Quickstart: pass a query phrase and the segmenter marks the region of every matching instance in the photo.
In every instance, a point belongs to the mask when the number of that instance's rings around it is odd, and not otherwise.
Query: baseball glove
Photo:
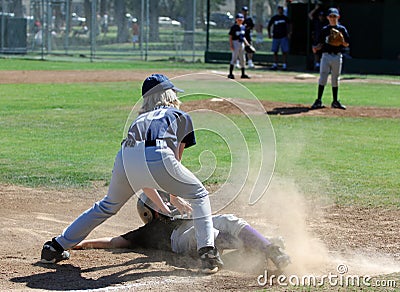
[[[254,46],[250,45],[246,45],[248,46],[245,46],[245,51],[248,53],[254,53],[256,52],[256,48],[255,50]]]
[[[332,28],[328,37],[327,43],[332,46],[339,46],[343,44],[344,43],[344,39],[343,35],[339,30]]]

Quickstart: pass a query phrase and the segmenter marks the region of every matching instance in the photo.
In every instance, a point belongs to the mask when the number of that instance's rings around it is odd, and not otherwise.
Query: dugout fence
[[[228,31],[234,20],[235,7],[223,8],[204,0],[165,1],[143,0],[115,0],[111,1],[101,0],[0,0],[1,9],[0,20],[0,52],[4,54],[24,54],[35,57],[43,58],[56,57],[72,57],[113,60],[130,59],[150,60],[162,58],[192,62],[202,61],[206,50],[229,52]],[[174,3],[179,3],[179,7],[173,7]]]

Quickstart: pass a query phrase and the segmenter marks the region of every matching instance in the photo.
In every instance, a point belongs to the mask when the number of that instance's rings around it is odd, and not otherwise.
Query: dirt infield
[[[254,264],[255,259],[240,259],[231,254],[223,254],[227,267],[216,275],[204,276],[197,272],[197,262],[171,253],[158,251],[98,250],[72,251],[70,260],[59,264],[46,266],[39,263],[41,246],[45,241],[58,234],[78,215],[104,196],[107,188],[102,181],[86,189],[36,189],[10,185],[0,185],[0,236],[1,240],[0,261],[0,291],[53,290],[71,290],[98,289],[102,291],[111,291],[111,287],[117,287],[122,291],[150,290],[155,291],[252,291],[263,289],[257,282],[257,277],[264,271]],[[247,206],[240,197],[223,211],[241,216],[265,235],[282,235],[286,239],[287,251],[292,257],[292,264],[285,270],[286,275],[303,275],[310,273],[320,276],[336,272],[337,265],[344,264],[348,267],[348,274],[377,276],[397,280],[397,289],[400,284],[400,241],[399,209],[369,208],[350,206],[344,206],[307,200],[290,180],[275,177],[266,195],[254,206]],[[0,71],[0,83],[83,82],[96,82],[141,80],[150,72],[92,71],[83,73],[74,71],[40,72]],[[350,107],[345,111],[327,108],[310,111],[307,105],[270,102],[264,101],[263,105],[267,114],[369,117],[390,118],[400,118],[400,110],[363,107]],[[93,231],[88,238],[118,235],[141,225],[135,210],[135,202],[132,198],[118,214]],[[184,111],[199,107],[216,109],[225,113],[237,113],[238,109],[227,100],[194,102],[183,104]],[[288,82],[288,75],[294,83],[299,81],[294,73],[279,77],[268,72],[254,74],[253,81]],[[187,72],[168,72],[172,76]],[[300,82],[316,82],[308,79]],[[275,282],[274,289],[279,287]]]

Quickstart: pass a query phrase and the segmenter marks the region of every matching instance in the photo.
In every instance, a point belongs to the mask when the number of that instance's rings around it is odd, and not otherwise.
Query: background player
[[[99,248],[144,248],[171,251],[180,254],[193,256],[196,252],[196,246],[195,233],[192,221],[181,219],[181,215],[174,218],[161,215],[150,206],[145,203],[148,199],[141,195],[137,205],[137,210],[141,218],[145,225],[139,228],[122,235],[114,237],[109,237],[85,240],[76,246],[75,249]],[[265,260],[270,259],[279,270],[285,268],[290,262],[290,258],[282,251],[283,245],[283,241],[278,238],[271,239],[267,239],[256,230],[249,225],[246,221],[231,214],[212,215],[213,224],[215,229],[215,243],[219,251],[237,249],[246,252],[254,252]],[[184,202],[180,202],[185,206]]]
[[[245,51],[244,49],[245,45],[249,45],[245,37],[245,26],[243,25],[244,17],[242,13],[238,13],[236,16],[235,23],[230,29],[229,34],[229,38],[230,50],[232,51],[232,55],[230,63],[228,78],[233,79],[235,78],[233,74],[234,66],[237,60],[239,59],[239,63],[241,68],[241,78],[247,79],[250,77],[245,74]]]
[[[248,10],[249,10],[247,6],[243,6],[242,9],[242,13],[244,17],[244,21],[243,24],[245,27],[245,38],[249,44],[252,44],[252,40],[251,35],[255,25],[253,20],[250,15],[249,17],[248,14]],[[253,53],[246,52],[247,62],[249,68],[254,68],[253,59]]]
[[[117,213],[135,192],[142,189],[158,208],[168,215],[170,211],[155,189],[161,189],[170,194],[180,195],[189,201],[193,210],[193,222],[196,233],[197,250],[202,262],[202,272],[207,273],[215,273],[223,264],[214,245],[213,225],[211,215],[211,210],[208,192],[197,178],[186,168],[180,162],[184,149],[196,144],[191,117],[186,113],[179,110],[180,102],[177,97],[177,92],[183,92],[174,86],[168,78],[161,74],[154,74],[145,79],[142,86],[143,103],[138,116],[131,126],[119,152],[116,156],[110,184],[107,195],[82,214],[58,236],[45,243],[42,250],[41,259],[42,263],[54,263],[69,258],[69,253],[65,250],[73,247],[83,240],[96,227],[113,215]],[[178,200],[175,195],[170,195],[170,199],[173,204]]]
[[[320,76],[318,86],[317,98],[311,107],[313,109],[323,108],[322,100],[325,84],[326,86],[329,73],[331,73],[331,79],[333,100],[331,106],[331,107],[345,110],[347,108],[338,101],[338,94],[339,78],[342,66],[342,54],[345,48],[349,46],[349,35],[347,30],[344,26],[339,24],[339,19],[340,17],[338,9],[334,8],[329,8],[328,11],[327,16],[329,24],[322,29],[320,35],[319,40],[317,45],[313,47],[313,52],[315,53],[320,50],[322,52],[322,56],[320,66]],[[329,44],[329,37],[333,29],[340,31],[344,37],[344,41],[339,46]]]
[[[311,21],[311,33],[312,47],[318,45],[319,41],[319,36],[322,29],[322,28],[328,24],[327,18],[325,17],[325,13],[323,8],[320,3],[317,3],[314,9],[309,12],[308,16]],[[319,49],[314,55],[314,70],[319,71],[320,68],[321,52]]]
[[[268,37],[273,39],[272,44],[271,50],[274,54],[274,62],[271,68],[273,70],[278,70],[278,54],[280,48],[282,53],[283,62],[282,67],[283,70],[287,70],[287,57],[289,50],[289,37],[291,34],[291,26],[290,19],[284,14],[284,10],[283,6],[278,6],[277,9],[278,14],[274,15],[270,20],[267,27],[268,33]]]

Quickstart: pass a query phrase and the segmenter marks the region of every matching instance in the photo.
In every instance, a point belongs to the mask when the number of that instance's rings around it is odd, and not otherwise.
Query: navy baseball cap
[[[238,13],[236,16],[236,19],[244,19],[244,15],[242,13]]]
[[[142,88],[142,96],[144,97],[155,93],[158,92],[170,89],[172,89],[178,92],[184,92],[184,90],[178,88],[174,86],[174,85],[168,78],[168,77],[162,74],[152,74],[152,75],[146,78],[143,83]]]
[[[336,8],[329,8],[328,11],[327,15],[334,15],[338,16],[340,15],[338,9]]]
[[[247,6],[243,6],[242,9],[242,11],[248,11],[248,7]]]

